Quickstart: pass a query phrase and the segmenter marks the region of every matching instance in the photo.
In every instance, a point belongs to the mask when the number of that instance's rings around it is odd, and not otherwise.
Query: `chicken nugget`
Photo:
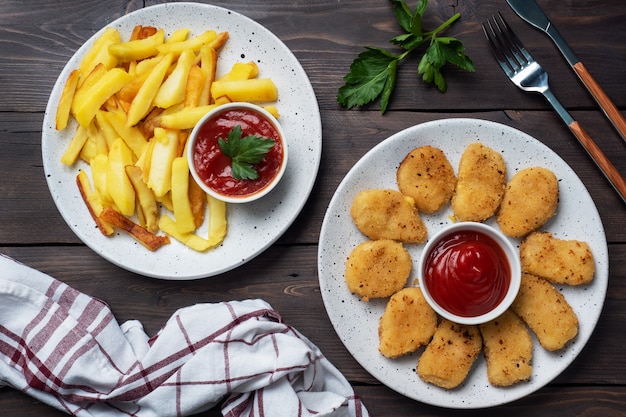
[[[511,307],[526,323],[535,334],[541,345],[548,351],[555,351],[564,347],[566,343],[573,339],[578,334],[578,320],[575,313],[563,295],[548,281],[528,273],[522,273],[522,279],[519,293]]]
[[[504,196],[497,215],[497,222],[502,232],[512,237],[522,237],[540,228],[556,213],[559,197],[558,181],[554,173],[548,169],[540,167],[530,167],[518,172],[513,177],[506,186]]]
[[[595,269],[594,258],[588,243],[576,240],[566,240],[558,239],[548,232],[535,232],[528,235],[520,244],[520,256],[522,271],[541,277],[553,283],[575,285],[587,284],[593,280]]]
[[[452,198],[457,181],[454,171],[442,149],[430,146],[424,146],[412,150],[401,162],[396,174],[397,183],[400,191],[404,194],[413,198],[419,211],[425,213],[432,213],[442,208]]]
[[[405,286],[412,268],[412,259],[409,253],[400,242],[389,240],[372,240],[363,242],[353,249],[347,259],[345,277],[346,282],[350,291],[367,301],[371,298],[382,298],[391,296]]]
[[[489,382],[495,386],[503,387],[512,385],[518,382],[527,380],[531,377],[532,371],[531,363],[533,346],[531,335],[521,319],[512,310],[508,310],[497,318],[479,326],[483,340],[485,357],[487,362],[487,373]]]
[[[506,167],[502,155],[492,149],[477,142],[467,146],[460,159],[458,171],[458,178],[454,194],[451,201],[451,205],[456,219],[460,221],[483,221],[494,215],[499,207],[503,198],[506,181]]]
[[[427,236],[427,229],[416,208],[413,199],[404,195],[398,191],[389,189],[370,189],[359,192],[354,198],[350,212],[353,220],[358,229],[369,238],[374,240],[381,239],[391,239],[406,243],[421,243],[425,241]]]
[[[417,350],[420,346],[425,345],[430,341],[437,327],[437,315],[425,299],[420,288],[416,287],[410,287],[400,290],[391,297],[379,322],[379,350],[384,357],[394,358]]]
[[[456,387],[464,381],[482,348],[482,339],[478,327],[458,324],[445,319],[439,325],[432,339],[418,361],[417,373],[424,381],[446,389],[451,389]]]

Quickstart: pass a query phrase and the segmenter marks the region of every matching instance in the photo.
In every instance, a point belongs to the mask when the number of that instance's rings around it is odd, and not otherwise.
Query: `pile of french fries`
[[[226,235],[227,228],[226,205],[203,192],[190,175],[186,154],[186,143],[191,130],[207,112],[224,103],[244,101],[260,104],[278,118],[278,113],[272,102],[277,101],[277,89],[271,78],[258,78],[258,66],[253,62],[235,63],[228,73],[216,79],[218,54],[228,39],[228,33],[209,30],[193,37],[187,28],[177,30],[166,37],[164,29],[139,25],[134,28],[129,39],[124,42],[119,31],[113,28],[106,28],[85,55],[78,68],[71,72],[63,88],[56,114],[56,130],[66,129],[72,116],[76,121],[77,128],[60,161],[72,167],[79,159],[89,164],[92,178],[82,169],[75,180],[90,214],[103,235],[111,236],[117,228],[129,233],[147,248],[153,251],[170,242],[170,236],[197,251],[205,251],[220,244]],[[197,231],[204,222],[207,209],[209,214],[207,235],[203,238]]]

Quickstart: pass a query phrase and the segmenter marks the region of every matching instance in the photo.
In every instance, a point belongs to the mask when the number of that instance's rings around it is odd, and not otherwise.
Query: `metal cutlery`
[[[622,138],[626,141],[626,120],[611,100],[587,70],[584,65],[562,37],[535,0],[506,0],[510,7],[525,21],[547,34],[554,42],[560,51],[611,122]]]
[[[626,182],[614,166],[586,132],[561,104],[549,88],[548,75],[542,67],[531,56],[501,15],[499,12],[482,25],[484,33],[492,51],[502,69],[515,85],[525,91],[541,93],[553,107],[600,169],[611,184],[619,194],[626,204]]]

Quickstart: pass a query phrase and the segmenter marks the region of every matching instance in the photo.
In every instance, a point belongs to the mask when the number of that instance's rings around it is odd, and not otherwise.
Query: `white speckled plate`
[[[320,163],[322,142],[321,121],[317,101],[309,79],[298,61],[285,44],[263,26],[244,16],[220,7],[194,3],[170,3],[145,8],[122,17],[109,25],[119,30],[126,40],[136,24],[165,27],[167,35],[179,28],[190,27],[192,37],[209,29],[229,32],[229,39],[219,56],[217,75],[227,72],[236,61],[255,61],[259,67],[259,76],[272,78],[279,89],[279,98],[276,104],[281,115],[280,121],[288,140],[290,162],[281,183],[270,195],[255,203],[228,206],[228,233],[222,245],[206,253],[198,253],[175,241],[153,253],[147,250],[128,235],[121,233],[108,238],[99,233],[90,217],[75,185],[75,178],[80,168],[90,170],[86,164],[78,163],[70,169],[61,164],[60,159],[75,128],[75,124],[60,132],[55,130],[55,113],[63,86],[70,71],[75,68],[101,31],[97,33],[82,46],[69,61],[57,80],[50,97],[43,123],[42,151],[45,174],[51,194],[62,216],[79,238],[93,250],[111,262],[131,271],[151,277],[176,280],[193,279],[212,276],[232,269],[250,260],[275,242],[290,226],[302,209],[312,189]],[[199,234],[207,229],[202,225]]]
[[[470,409],[494,406],[510,402],[523,397],[541,388],[562,372],[579,354],[589,339],[598,320],[604,303],[608,280],[608,251],[603,227],[595,205],[583,184],[569,166],[554,152],[538,141],[526,134],[507,126],[487,121],[472,119],[450,119],[430,122],[411,127],[392,136],[368,152],[349,172],[339,186],[330,203],[321,228],[318,265],[322,297],[332,324],[348,350],[367,371],[387,386],[410,398],[441,407]],[[581,287],[559,287],[576,312],[580,322],[579,335],[562,350],[551,353],[545,351],[534,339],[533,372],[531,380],[506,388],[495,388],[488,383],[484,358],[480,356],[463,385],[453,390],[445,390],[423,382],[416,373],[416,365],[422,350],[396,360],[384,358],[378,351],[378,322],[388,300],[375,300],[365,303],[349,292],[344,280],[345,259],[355,246],[366,239],[353,224],[349,211],[354,196],[361,190],[373,188],[397,188],[395,173],[399,164],[408,152],[419,146],[432,145],[442,149],[455,169],[466,146],[476,140],[502,153],[507,164],[508,178],[521,169],[531,166],[542,166],[553,170],[559,180],[560,190],[560,203],[556,216],[543,227],[559,238],[585,240],[590,244],[596,261],[596,275],[592,284]],[[451,223],[449,216],[453,213],[449,204],[438,213],[422,216],[431,235],[443,226]],[[423,245],[406,245],[416,264]],[[409,284],[417,280],[414,274],[409,280]],[[515,245],[519,245],[519,240],[511,239]],[[497,227],[494,221],[488,221],[490,225]]]

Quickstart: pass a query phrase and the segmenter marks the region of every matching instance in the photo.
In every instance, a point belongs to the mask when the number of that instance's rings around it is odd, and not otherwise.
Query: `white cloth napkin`
[[[221,402],[223,416],[244,416],[293,417],[297,416],[368,417],[368,412],[346,379],[323,355],[317,347],[295,329],[283,322],[279,314],[261,299],[210,304],[199,304],[178,310],[155,336],[149,338],[138,321],[128,321],[120,326],[105,303],[80,292],[49,276],[0,255],[0,386],[10,386],[69,414],[84,417],[102,417],[125,416],[148,417],[187,416],[212,408]]]

